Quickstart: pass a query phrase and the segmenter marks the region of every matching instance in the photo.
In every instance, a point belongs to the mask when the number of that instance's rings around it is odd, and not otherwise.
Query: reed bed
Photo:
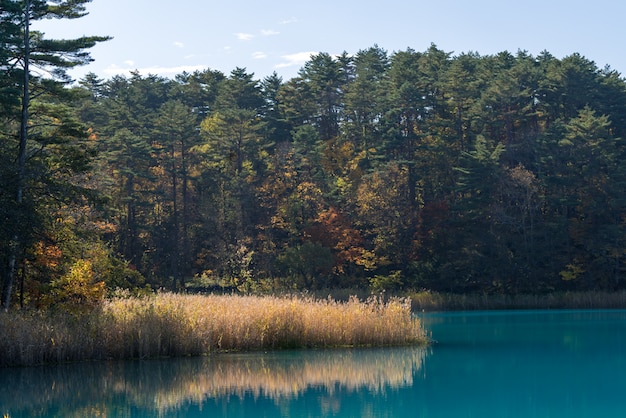
[[[626,291],[608,292],[595,291],[591,292],[562,292],[537,295],[529,294],[510,295],[498,294],[454,294],[425,291],[410,295],[412,306],[415,311],[446,311],[524,309],[626,309]]]
[[[363,301],[353,298],[344,303],[328,299],[320,300],[303,297],[244,296],[234,295],[185,295],[165,293],[141,298],[117,297],[107,301],[98,309],[79,316],[61,313],[52,314],[12,313],[0,315],[0,348],[0,366],[32,365],[85,360],[146,358],[173,356],[203,355],[213,352],[263,350],[270,349],[375,346],[393,346],[426,343],[425,333],[418,319],[412,316],[410,299],[392,298],[386,301],[381,298],[373,298]]]

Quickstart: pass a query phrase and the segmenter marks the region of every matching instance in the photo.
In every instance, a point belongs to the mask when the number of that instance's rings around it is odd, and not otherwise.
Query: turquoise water
[[[626,311],[531,311],[526,312],[504,312],[427,315],[425,322],[439,343],[433,347],[433,355],[426,360],[424,369],[425,379],[419,382],[420,394],[428,406],[424,417],[626,417]]]
[[[0,369],[0,416],[19,417],[401,417],[543,417],[626,417],[626,311],[528,311],[426,314],[421,317],[436,343],[428,348],[293,351],[246,354],[228,354],[209,357],[154,361],[96,363],[22,369]]]

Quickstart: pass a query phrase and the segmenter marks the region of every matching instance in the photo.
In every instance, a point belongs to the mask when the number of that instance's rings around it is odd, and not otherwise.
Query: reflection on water
[[[339,392],[343,394],[363,391],[376,394],[396,388],[411,387],[415,375],[422,366],[426,352],[424,348],[396,348],[392,349],[303,351],[247,354],[226,354],[203,358],[176,359],[159,361],[93,363],[36,368],[0,370],[0,415],[7,414],[11,417],[52,417],[171,416],[186,410],[185,416],[190,416],[189,408],[201,410],[209,403],[231,402],[235,399],[271,400],[276,406],[282,401],[297,398],[306,392],[326,393],[326,397],[319,397],[319,408],[332,410],[337,399],[334,394]]]
[[[422,314],[423,323],[437,343],[427,349],[414,348],[279,352],[248,354],[226,354],[209,357],[140,362],[84,364],[28,369],[0,369],[0,417],[7,413],[11,418],[30,417],[122,417],[126,418],[169,417],[191,418],[200,417],[256,418],[277,417],[474,418],[544,418],[548,417],[595,418],[626,416],[626,311],[534,311],[530,312],[493,312]]]

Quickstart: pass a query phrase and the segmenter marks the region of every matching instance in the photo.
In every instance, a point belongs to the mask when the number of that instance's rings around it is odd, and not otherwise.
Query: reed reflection
[[[0,405],[3,405],[0,415],[41,417],[62,416],[68,417],[88,414],[94,416],[130,416],[133,409],[164,416],[189,405],[201,405],[234,397],[272,400],[276,403],[300,397],[310,390],[323,391],[331,394],[336,391],[349,392],[364,390],[374,393],[412,385],[414,377],[421,369],[428,349],[411,347],[405,348],[304,351],[218,355],[210,357],[137,362],[116,362],[93,364],[82,364],[43,368],[5,369],[0,376]]]

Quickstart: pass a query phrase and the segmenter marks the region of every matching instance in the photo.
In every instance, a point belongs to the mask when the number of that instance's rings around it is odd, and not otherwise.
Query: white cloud
[[[255,59],[262,59],[267,58],[268,55],[266,53],[259,51],[252,53],[252,58]]]
[[[176,41],[176,42],[173,43],[173,45],[179,48],[184,48],[184,44],[181,42]]]
[[[122,68],[114,64],[111,64],[106,68],[102,71],[106,74],[111,76],[116,75],[126,74],[133,70],[133,69],[126,68]],[[128,65],[128,61],[124,63]]]
[[[279,35],[280,33],[280,32],[272,30],[262,30],[261,33],[264,36],[270,36]]]
[[[200,65],[179,66],[171,67],[163,67],[157,66],[151,67],[137,68],[129,67],[123,68],[113,64],[102,71],[109,76],[120,75],[128,75],[132,71],[137,71],[144,76],[150,74],[165,76],[179,74],[185,72],[191,73],[198,70],[199,71],[206,69],[206,66]]]
[[[286,55],[280,56],[284,61],[274,66],[276,69],[289,67],[296,66],[301,66],[309,60],[312,55],[318,54],[318,52],[300,52],[293,54]]]
[[[124,64],[125,64],[130,67],[134,66],[134,61],[130,60],[126,60],[125,62],[124,60]]]
[[[295,17],[290,17],[292,18],[285,19],[279,22],[279,23],[285,25],[283,24],[288,24],[297,23],[298,21],[299,20]]]
[[[251,34],[247,33],[237,33],[235,34],[237,38],[238,39],[244,41],[248,41],[252,40],[255,36]]]
[[[139,69],[139,72],[143,74],[179,74],[183,72],[193,72],[197,70],[202,70],[207,68],[203,65],[189,65],[187,66],[163,67],[159,67],[159,66],[143,68]]]

